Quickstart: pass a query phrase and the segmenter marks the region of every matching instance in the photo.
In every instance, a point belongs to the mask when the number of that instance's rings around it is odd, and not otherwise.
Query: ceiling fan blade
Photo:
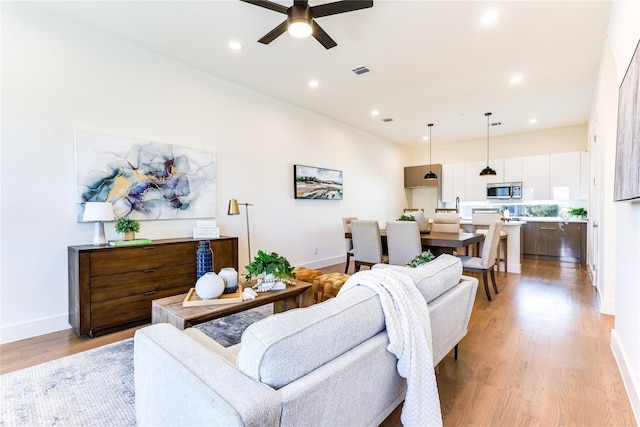
[[[317,40],[327,49],[337,46],[337,44],[318,24],[314,21],[312,21],[312,33],[313,37]]]
[[[316,18],[332,15],[348,12],[368,8],[373,7],[373,0],[349,0],[347,1],[340,1],[313,6],[310,9],[312,16]]]
[[[260,39],[257,41],[264,44],[268,44],[270,43],[287,30],[288,25],[287,20],[286,20],[272,30]]]
[[[241,1],[278,12],[285,14],[287,14],[288,7],[279,4],[266,0],[241,0]]]

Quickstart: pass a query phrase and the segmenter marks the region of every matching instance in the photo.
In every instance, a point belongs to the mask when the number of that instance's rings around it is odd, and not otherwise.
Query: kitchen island
[[[507,221],[503,221],[502,230],[507,231],[507,256],[508,264],[506,267],[506,271],[510,273],[516,273],[520,274],[522,272],[521,259],[522,255],[521,250],[521,228],[527,221],[513,220]],[[463,217],[460,222],[462,228],[469,232],[473,230],[472,219]]]

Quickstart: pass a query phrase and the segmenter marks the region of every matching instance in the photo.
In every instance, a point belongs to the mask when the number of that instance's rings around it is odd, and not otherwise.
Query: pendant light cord
[[[490,113],[485,113],[485,116],[487,116],[487,167],[489,167],[489,135],[490,121],[490,117],[492,113],[488,112]]]
[[[431,133],[431,129],[433,125],[434,124],[428,124],[429,130],[429,155],[430,165],[429,163],[430,169],[430,174],[432,171],[432,157],[431,152],[432,148]]]

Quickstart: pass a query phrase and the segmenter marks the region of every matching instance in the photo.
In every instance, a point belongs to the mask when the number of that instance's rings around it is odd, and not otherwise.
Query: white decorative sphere
[[[225,284],[222,278],[213,272],[207,272],[197,280],[195,288],[197,295],[204,300],[213,299],[218,298],[223,292],[225,288]]]

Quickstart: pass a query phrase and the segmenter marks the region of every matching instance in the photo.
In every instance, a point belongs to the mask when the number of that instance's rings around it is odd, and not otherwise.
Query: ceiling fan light
[[[291,21],[288,26],[288,31],[290,35],[296,38],[305,38],[311,35],[312,31],[312,27],[306,20],[302,19]]]
[[[495,176],[497,175],[496,171],[488,166],[487,166],[480,172],[479,176]]]

